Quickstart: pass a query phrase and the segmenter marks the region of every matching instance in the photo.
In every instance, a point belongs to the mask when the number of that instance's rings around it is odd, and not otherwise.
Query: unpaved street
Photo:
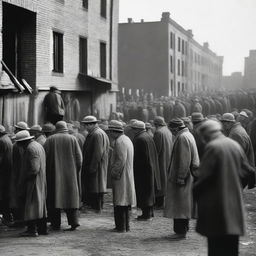
[[[111,201],[111,195],[109,194],[105,205],[105,209],[101,215],[96,214],[91,211],[83,211],[81,214],[81,227],[76,232],[52,232],[47,236],[43,236],[36,238],[21,238],[17,235],[23,230],[15,230],[0,226],[0,256],[6,256],[36,255],[43,256],[47,255],[52,256],[70,256],[89,255],[93,256],[104,255],[159,255],[163,256],[168,255],[187,255],[192,256],[203,255],[207,255],[206,240],[194,232],[195,221],[191,221],[191,229],[186,240],[182,241],[172,242],[168,240],[168,236],[172,231],[172,221],[161,217],[162,211],[155,211],[156,218],[150,222],[137,222],[135,219],[137,212],[133,211],[131,227],[131,232],[122,234],[110,232],[113,227],[113,217]],[[241,239],[240,244],[240,255],[245,256],[256,255],[256,189],[245,193],[247,213],[247,236]],[[63,228],[67,227],[66,219],[63,214]]]

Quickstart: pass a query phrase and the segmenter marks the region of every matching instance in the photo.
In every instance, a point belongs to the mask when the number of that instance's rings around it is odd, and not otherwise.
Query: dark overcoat
[[[246,176],[252,172],[242,149],[238,143],[222,135],[220,137],[210,142],[206,147],[206,151],[202,160],[198,173],[198,178],[194,186],[194,194],[198,204],[198,213],[197,232],[205,236],[238,235],[244,235],[244,211],[241,181],[243,181]]]
[[[44,145],[46,153],[47,161],[46,169],[47,175],[47,203],[48,207],[52,208],[69,209],[78,209],[80,202],[80,190],[79,186],[80,182],[80,174],[82,163],[82,156],[80,148],[78,143],[75,137],[71,135],[66,132],[57,133],[48,137]]]
[[[172,148],[173,144],[172,134],[169,129],[165,126],[160,126],[162,127],[157,128],[154,134],[154,141],[156,146],[158,157],[159,166],[161,181],[161,189],[162,190],[158,191],[157,196],[165,196],[166,192],[167,184],[167,177],[168,169],[170,164]]]
[[[144,208],[149,206],[153,206],[155,201],[155,188],[160,191],[161,187],[160,174],[157,153],[155,145],[153,139],[147,132],[143,130],[135,135],[133,142],[134,146],[134,173],[135,185],[137,201],[137,206],[140,208]]]
[[[22,159],[23,163],[22,168],[24,168],[25,177],[25,181],[24,192],[25,190],[24,199],[24,203],[25,207],[24,218],[25,221],[41,219],[47,217],[46,202],[47,185],[46,182],[46,158],[44,149],[42,145],[35,141],[30,142],[25,151]]]
[[[107,193],[107,174],[108,168],[109,152],[110,144],[109,139],[106,133],[100,128],[96,127],[93,131],[88,134],[85,141],[83,149],[83,154],[82,177],[83,199],[83,202],[86,202],[89,194],[94,193]]]
[[[179,118],[186,117],[186,110],[183,104],[181,103],[177,103],[174,105],[173,116],[175,118]]]

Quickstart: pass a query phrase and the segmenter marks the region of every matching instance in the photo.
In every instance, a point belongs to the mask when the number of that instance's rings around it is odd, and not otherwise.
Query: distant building
[[[32,87],[33,91],[32,95],[15,93],[7,79],[6,73],[1,68],[0,105],[0,122],[10,126],[21,120],[31,123],[43,123],[42,102],[51,85],[60,89],[67,109],[65,119],[69,122],[73,117],[73,111],[79,111],[80,118],[87,114],[94,114],[101,118],[109,117],[110,112],[116,108],[116,93],[118,84],[117,55],[117,46],[119,4],[119,0],[49,0],[45,1],[33,0],[2,0],[0,7],[0,27],[2,32],[0,36],[0,57],[14,76],[21,84],[21,79],[25,79],[28,84]]]
[[[142,20],[138,23],[133,22],[132,19],[128,19],[128,23],[123,23],[119,24],[119,46],[118,50],[119,72],[119,87],[130,88],[134,91],[137,89],[142,89],[146,92],[151,92],[158,96],[176,96],[183,92],[190,92],[215,89],[219,88],[221,84],[223,57],[218,56],[209,49],[208,43],[201,45],[193,39],[193,34],[191,30],[186,30],[170,18],[170,13],[164,11],[161,21],[151,22],[145,22]]]
[[[248,57],[245,57],[244,72],[244,88],[256,88],[256,50],[250,50],[249,55]]]
[[[240,89],[242,89],[244,86],[244,78],[242,74],[242,72],[234,72],[229,76],[223,76],[222,81],[222,87],[229,90]]]

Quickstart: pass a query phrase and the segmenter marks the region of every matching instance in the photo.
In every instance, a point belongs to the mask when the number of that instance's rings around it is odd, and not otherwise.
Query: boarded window
[[[101,77],[106,78],[107,69],[106,64],[107,64],[106,53],[106,43],[102,42],[100,44],[100,73]]]
[[[87,57],[88,59],[87,50],[87,39],[85,38],[80,37],[79,40],[79,71],[81,74],[85,74],[86,76],[87,72]]]
[[[57,32],[53,32],[53,70],[54,72],[63,73],[63,34]]]

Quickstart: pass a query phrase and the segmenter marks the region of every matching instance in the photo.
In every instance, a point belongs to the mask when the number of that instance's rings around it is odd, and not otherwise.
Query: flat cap
[[[166,125],[164,118],[160,116],[156,116],[154,120],[154,123],[155,125],[164,126]]]
[[[123,132],[124,130],[124,128],[122,122],[116,120],[112,120],[109,122],[108,129],[108,130],[112,131]]]
[[[200,122],[205,120],[203,114],[199,112],[194,112],[193,114],[192,112],[191,119],[193,123]]]
[[[99,122],[95,116],[85,116],[81,122],[82,123],[89,123],[87,124],[91,123],[95,123]]]
[[[233,114],[231,113],[224,113],[221,118],[221,121],[224,122],[235,122],[235,118]]]
[[[137,129],[142,129],[142,130],[146,128],[145,123],[142,121],[137,120],[135,121],[131,124],[131,126],[132,128]]]
[[[169,127],[171,128],[174,128],[185,127],[184,121],[182,119],[178,118],[176,118],[172,119],[169,123]]]

